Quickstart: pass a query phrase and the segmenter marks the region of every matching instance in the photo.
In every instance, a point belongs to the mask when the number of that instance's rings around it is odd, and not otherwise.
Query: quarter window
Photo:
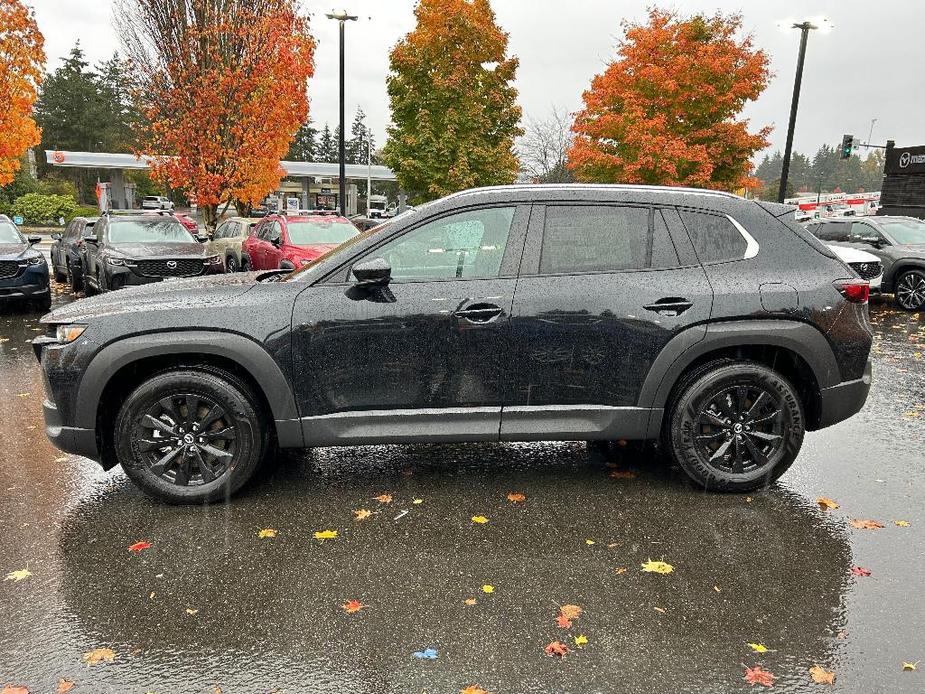
[[[726,217],[712,214],[688,211],[681,211],[680,213],[701,263],[716,263],[743,259],[748,247],[748,242],[730,220]]]
[[[368,257],[382,257],[391,265],[391,279],[400,281],[495,278],[499,274],[515,211],[514,206],[474,210],[451,215],[425,224],[380,247]]]

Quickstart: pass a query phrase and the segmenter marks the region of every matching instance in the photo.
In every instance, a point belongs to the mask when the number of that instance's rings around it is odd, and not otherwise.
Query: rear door
[[[684,329],[710,319],[713,293],[673,210],[664,211],[671,216],[671,230],[661,209],[645,205],[613,204],[551,203],[535,206],[512,311],[512,369],[502,417],[501,440],[564,438],[608,434],[631,437],[637,428],[645,429],[649,412],[635,411],[642,386],[654,360],[668,341]]]

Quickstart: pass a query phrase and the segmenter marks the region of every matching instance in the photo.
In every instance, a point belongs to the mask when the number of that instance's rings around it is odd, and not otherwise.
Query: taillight
[[[856,303],[867,303],[869,298],[870,288],[869,282],[859,279],[842,279],[832,282],[835,287],[849,302]]]

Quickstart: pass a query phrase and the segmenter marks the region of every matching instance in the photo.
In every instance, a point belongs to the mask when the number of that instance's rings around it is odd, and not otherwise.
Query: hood
[[[108,246],[108,250],[114,253],[126,256],[133,259],[160,258],[179,258],[190,257],[201,258],[206,255],[204,245],[195,240],[190,242],[176,243],[146,243],[142,242],[132,243],[113,243]]]
[[[242,295],[256,285],[258,277],[265,273],[251,272],[209,276],[186,279],[168,279],[161,282],[131,287],[75,301],[57,309],[42,318],[43,323],[83,322],[95,318],[148,311],[169,310],[225,304],[231,299]]]
[[[29,244],[19,243],[13,244],[0,244],[0,260],[16,260],[22,257],[30,247]]]
[[[864,263],[875,262],[879,263],[880,259],[876,256],[868,252],[858,249],[850,247],[834,245],[827,245],[844,263]]]

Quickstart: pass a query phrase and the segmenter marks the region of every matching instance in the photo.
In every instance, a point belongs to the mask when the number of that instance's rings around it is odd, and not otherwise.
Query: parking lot
[[[607,463],[580,443],[319,449],[274,460],[260,480],[226,506],[171,507],[148,500],[118,470],[104,474],[94,463],[58,453],[47,441],[41,425],[42,380],[28,341],[36,334],[38,314],[16,313],[0,316],[0,401],[4,530],[1,535],[0,672],[6,683],[50,693],[64,680],[77,692],[455,692],[476,684],[489,692],[748,692],[744,668],[759,665],[776,676],[776,691],[821,691],[808,672],[816,664],[836,675],[834,692],[921,692],[925,667],[903,669],[925,657],[925,615],[915,605],[925,577],[922,448],[925,443],[925,317],[873,303],[875,383],[864,412],[846,422],[809,436],[799,459],[778,485],[750,496],[702,493],[653,454],[627,446],[620,461]],[[643,572],[647,560],[667,562],[671,573]],[[556,641],[569,649],[563,658],[543,652]],[[580,616],[563,620],[561,607],[580,606]],[[852,528],[856,520],[876,520],[883,528]],[[816,503],[821,496],[840,505],[826,512]],[[73,300],[56,287],[55,304]]]

